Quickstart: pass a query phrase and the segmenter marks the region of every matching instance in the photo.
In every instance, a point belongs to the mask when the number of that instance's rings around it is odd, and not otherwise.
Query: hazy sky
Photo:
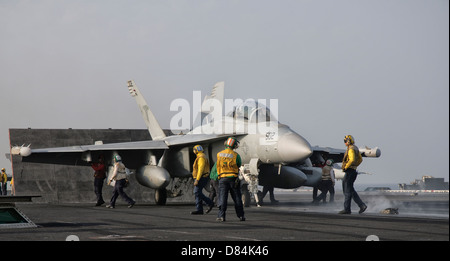
[[[170,119],[177,113],[169,110],[172,101],[180,97],[191,101],[194,89],[206,94],[217,81],[225,81],[225,98],[262,98],[279,100],[279,119],[308,140],[311,144],[344,149],[343,137],[352,133],[358,146],[379,146],[382,151],[381,159],[365,159],[360,169],[375,174],[358,177],[358,183],[407,183],[426,174],[449,179],[449,0],[348,1],[322,0],[282,0],[272,1],[256,0],[82,1],[0,0],[0,153],[0,164],[10,170],[10,162],[2,155],[9,151],[8,128],[100,128],[141,129],[145,126],[134,100],[129,96],[126,81],[134,78],[163,128],[169,128]]]

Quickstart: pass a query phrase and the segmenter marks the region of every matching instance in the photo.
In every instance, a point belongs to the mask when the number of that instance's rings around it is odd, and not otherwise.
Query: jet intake
[[[136,172],[136,178],[139,183],[144,186],[155,189],[159,189],[164,188],[169,184],[170,180],[170,175],[167,170],[161,167],[157,166],[150,165],[146,165],[139,168]]]

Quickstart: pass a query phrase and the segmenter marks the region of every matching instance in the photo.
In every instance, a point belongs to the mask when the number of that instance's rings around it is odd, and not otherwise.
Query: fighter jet
[[[113,158],[117,154],[121,156],[124,164],[135,173],[137,181],[142,185],[156,190],[155,195],[156,204],[165,205],[168,194],[166,188],[172,179],[191,177],[192,167],[195,157],[191,149],[198,144],[202,145],[210,160],[211,166],[215,163],[217,153],[224,149],[224,141],[231,136],[236,137],[240,145],[236,150],[240,154],[245,171],[255,177],[261,186],[267,185],[279,188],[297,188],[301,186],[315,186],[321,179],[321,168],[313,166],[327,158],[333,158],[337,162],[342,161],[344,150],[319,147],[312,147],[306,139],[294,131],[288,126],[279,122],[264,102],[248,99],[240,104],[232,103],[232,109],[226,115],[222,115],[222,106],[228,102],[224,100],[224,83],[220,82],[215,85],[210,95],[206,96],[200,108],[201,117],[197,124],[187,134],[166,136],[160,125],[134,81],[130,80],[127,87],[131,95],[136,101],[152,139],[147,141],[114,143],[51,148],[40,148],[34,149],[29,146],[23,146],[15,150],[17,155],[22,155],[22,162],[28,162],[73,165],[86,165],[99,155],[103,155],[111,175]],[[380,157],[379,148],[371,149],[361,149],[363,157]],[[243,188],[244,204],[249,205],[250,196],[244,183]]]

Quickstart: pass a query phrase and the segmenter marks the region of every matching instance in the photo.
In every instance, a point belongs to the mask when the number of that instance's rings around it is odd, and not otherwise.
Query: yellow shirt
[[[356,169],[360,165],[362,161],[362,157],[359,151],[358,147],[355,146],[355,145],[352,145],[348,146],[348,147],[346,152],[345,152],[342,164],[342,169],[345,170],[349,168]]]
[[[7,181],[7,174],[5,172],[1,172],[1,174],[0,179],[1,183],[6,183]]]
[[[199,180],[202,178],[200,177],[208,177],[210,172],[210,168],[208,159],[207,159],[205,154],[203,152],[199,152],[193,166],[193,172],[192,174],[194,179]]]
[[[220,151],[217,155],[217,164],[216,162],[217,171],[219,178],[228,177],[237,177],[239,172],[238,159],[239,155],[239,154],[229,148],[226,149],[222,151]]]

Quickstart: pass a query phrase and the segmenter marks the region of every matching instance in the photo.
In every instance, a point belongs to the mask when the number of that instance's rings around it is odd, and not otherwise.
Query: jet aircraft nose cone
[[[312,149],[308,141],[307,141],[301,136],[293,132],[284,134],[280,137],[279,142],[278,149],[281,159],[285,162],[289,163],[302,161],[308,158],[312,155]]]

